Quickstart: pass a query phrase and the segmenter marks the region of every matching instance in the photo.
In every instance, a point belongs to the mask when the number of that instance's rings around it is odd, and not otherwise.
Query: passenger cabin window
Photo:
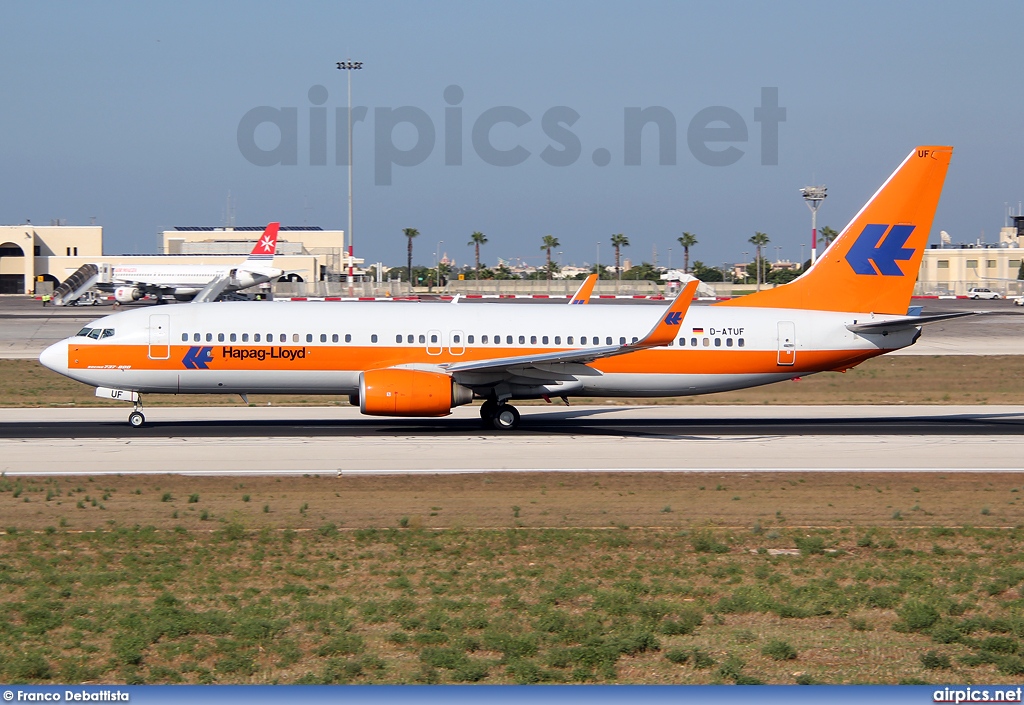
[[[254,343],[255,342],[261,342],[261,334],[257,333],[253,336]]]
[[[696,347],[698,345],[697,338],[693,337],[695,338],[691,338],[690,344],[692,347]]]
[[[542,336],[542,344],[547,345],[549,344],[549,337],[547,336]]]
[[[475,339],[473,335],[468,335],[467,337],[467,341],[470,345],[474,344]]]
[[[213,338],[213,334],[211,333],[206,333],[205,338],[207,343],[208,342],[212,342]]]
[[[520,345],[526,344],[525,343],[525,336],[521,335],[518,337],[518,341]]]
[[[332,334],[332,339],[331,337],[332,342],[336,343],[339,342],[339,335],[337,334]]]
[[[309,343],[313,342],[313,335],[311,334],[306,334],[306,342]]]
[[[201,334],[196,332],[193,336],[193,341],[196,342],[200,342],[201,340]]]
[[[745,339],[740,337],[737,341],[738,347],[745,347]]]
[[[710,339],[708,338],[703,338],[703,346],[706,347],[710,347]]]
[[[625,345],[626,343],[626,338],[624,337],[620,337],[619,342],[620,345]]]
[[[325,334],[320,334],[319,338],[321,343],[326,343],[327,341],[327,335]]]
[[[685,345],[685,338],[679,338],[678,341],[678,343],[680,347],[684,347]]]
[[[412,334],[408,334],[410,335],[407,335],[407,343],[409,344],[413,344],[414,342],[414,337]]]
[[[453,337],[453,342],[457,344],[461,342],[461,336],[457,334],[456,333]]]
[[[182,336],[182,342],[187,342],[188,340],[188,335],[187,333],[183,333]],[[78,334],[81,335],[81,332]]]
[[[426,341],[425,335],[421,334],[418,337],[418,342],[423,345]]]
[[[560,345],[561,343],[561,337],[559,336],[554,336],[554,344],[556,345]]]
[[[371,337],[371,343],[376,343],[378,342],[378,338],[377,334],[372,334]]]
[[[431,344],[436,344],[438,341],[438,335],[436,334],[431,334],[430,339]]]
[[[572,336],[568,336],[566,340],[567,341],[567,345],[573,345],[574,343],[574,337]]]
[[[235,333],[231,333],[230,336],[230,342],[236,342],[237,338],[237,334]]]
[[[581,336],[580,340],[580,344],[582,345],[586,345],[587,343],[587,337],[585,336]]]
[[[218,336],[218,342],[224,342],[225,340],[225,334],[221,333],[219,333]]]
[[[287,342],[287,335],[282,333],[283,334],[279,334],[279,341],[282,343]],[[296,335],[296,339],[297,341],[297,337]]]
[[[249,334],[244,332],[241,336],[242,343],[243,342],[248,342],[249,340]]]
[[[488,335],[482,335],[481,338],[481,343],[483,344],[487,344],[489,339]]]
[[[612,345],[612,342],[613,340],[611,336],[608,336],[606,339],[606,344],[608,345]]]
[[[351,341],[351,334],[345,334],[345,335],[344,339],[346,343],[350,343]]]
[[[727,338],[726,341],[726,347],[732,347],[733,345],[733,339],[731,338]]]
[[[721,347],[722,342],[720,338],[715,338],[715,347]]]
[[[292,336],[292,342],[296,343],[299,342],[300,338],[299,334],[295,333]],[[282,342],[284,342],[284,338],[282,335]]]
[[[535,336],[531,336],[530,341],[532,345],[536,345],[537,343],[537,336],[533,335]]]
[[[512,345],[513,343],[513,338],[511,335],[507,335],[509,336],[506,336],[506,344],[508,345]]]
[[[396,337],[396,343],[402,343],[403,339],[403,337],[401,334],[397,334]]]

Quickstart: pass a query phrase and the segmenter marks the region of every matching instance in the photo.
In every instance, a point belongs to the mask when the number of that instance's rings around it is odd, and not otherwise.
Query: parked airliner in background
[[[247,259],[239,265],[120,265],[112,267],[111,282],[96,284],[100,289],[113,292],[116,300],[122,303],[137,301],[147,295],[170,296],[183,301],[191,300],[212,282],[223,278],[223,286],[219,287],[218,293],[241,290],[281,277],[285,272],[272,266],[280,224],[275,222],[268,225]]]
[[[39,360],[48,368],[98,388],[97,395],[135,402],[129,423],[142,426],[141,393],[193,394],[348,394],[365,414],[389,416],[445,416],[455,407],[480,397],[484,424],[507,430],[519,425],[519,413],[509,402],[516,399],[587,397],[695,395],[750,387],[825,371],[844,371],[872,357],[914,344],[926,323],[966,314],[906,315],[953,148],[924,146],[914,149],[808,271],[790,284],[712,305],[690,307],[697,281],[689,282],[667,310],[645,305],[542,306],[489,303],[342,302],[231,302],[129,311],[101,318],[43,352]]]

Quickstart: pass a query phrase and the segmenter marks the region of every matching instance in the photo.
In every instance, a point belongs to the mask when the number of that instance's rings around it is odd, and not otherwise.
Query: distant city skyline
[[[689,256],[713,266],[740,261],[755,230],[771,236],[767,259],[809,257],[810,216],[798,190],[811,184],[829,186],[817,225],[839,228],[918,144],[951,144],[956,148],[931,237],[947,230],[955,242],[996,241],[1007,210],[1024,198],[1020,169],[1024,148],[1019,122],[1024,97],[1015,88],[1019,61],[1012,31],[1024,18],[1024,6],[1007,1],[976,5],[869,2],[808,8],[803,4],[641,2],[626,7],[586,3],[302,3],[287,7],[268,2],[183,3],[172,6],[40,3],[5,6],[5,109],[0,117],[0,155],[4,163],[0,223],[68,221],[103,225],[108,253],[157,252],[160,231],[183,225],[264,224],[270,221],[345,230],[347,215],[345,116],[345,73],[335,63],[350,59],[364,64],[353,76],[355,255],[369,262],[404,263],[405,227],[421,231],[414,258],[425,265],[438,240],[456,261],[471,261],[470,233],[486,232],[483,263],[520,258],[535,266],[543,262],[542,236],[557,236],[564,264],[594,263],[599,241],[603,263],[612,262],[611,234],[626,233],[633,244],[622,252],[639,265],[656,246],[662,266],[683,230],[699,237]]]

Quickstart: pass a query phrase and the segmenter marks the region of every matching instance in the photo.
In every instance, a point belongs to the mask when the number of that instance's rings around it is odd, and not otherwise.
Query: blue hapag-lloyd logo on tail
[[[681,324],[683,316],[682,312],[672,312],[665,316],[664,322],[666,325],[673,326],[677,326]]]
[[[856,273],[864,275],[905,276],[896,261],[909,261],[916,250],[904,247],[916,225],[896,225],[891,227],[883,224],[870,224],[865,226],[862,232],[849,250],[845,258]]]

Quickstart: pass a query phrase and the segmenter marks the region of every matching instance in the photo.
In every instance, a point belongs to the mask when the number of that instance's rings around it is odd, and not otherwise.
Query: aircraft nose
[[[63,340],[46,348],[39,356],[39,362],[44,366],[54,371],[62,374],[66,374],[68,370],[68,344],[67,340]]]

